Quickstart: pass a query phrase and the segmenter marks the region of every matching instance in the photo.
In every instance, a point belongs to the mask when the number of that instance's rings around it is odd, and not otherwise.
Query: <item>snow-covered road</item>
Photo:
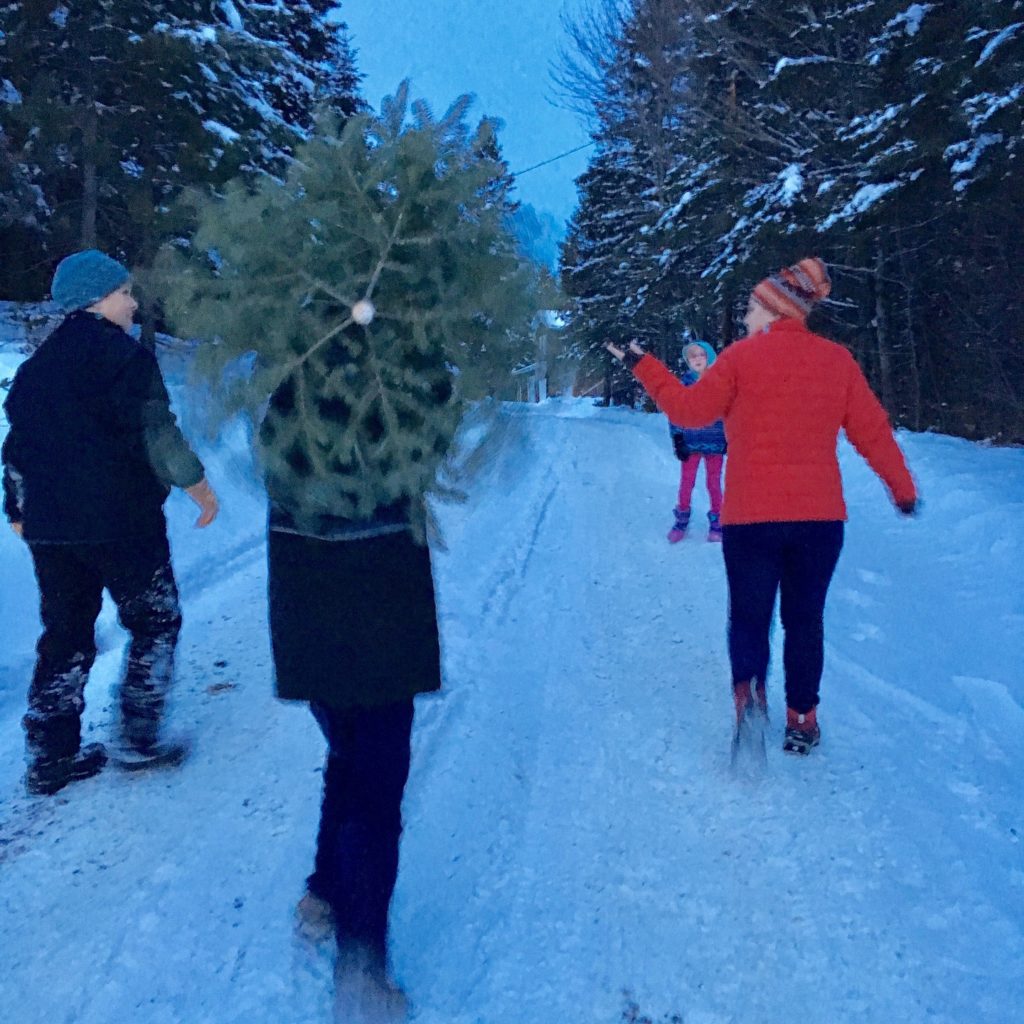
[[[447,687],[419,702],[395,917],[395,965],[423,1024],[619,1024],[631,999],[655,1022],[678,1015],[688,1024],[1013,1022],[1024,994],[1024,816],[1018,778],[1024,752],[1024,686],[1021,679],[1024,451],[989,451],[945,437],[904,438],[927,501],[921,520],[899,521],[869,471],[843,449],[852,519],[829,610],[822,747],[805,761],[781,755],[782,695],[771,692],[772,736],[764,777],[738,780],[728,770],[730,719],[721,550],[697,536],[672,549],[665,542],[675,471],[662,418],[556,402],[504,411],[501,447],[471,486],[469,502],[440,510],[448,552],[435,555]],[[257,513],[209,538],[183,533],[188,510],[178,507],[176,527],[186,563],[204,542],[236,557],[209,556],[189,592],[175,720],[196,737],[196,754],[178,773],[129,779],[110,771],[44,803],[21,797],[16,705],[0,714],[0,1003],[22,1024],[300,1024],[331,1019],[324,981],[292,946],[289,918],[311,860],[322,746],[308,713],[273,701],[265,617],[265,579]],[[119,653],[109,646],[90,686],[91,721],[102,736]]]

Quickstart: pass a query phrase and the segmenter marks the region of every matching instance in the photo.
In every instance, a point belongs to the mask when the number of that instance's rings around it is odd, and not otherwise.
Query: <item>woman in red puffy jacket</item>
[[[883,481],[902,514],[913,514],[917,500],[916,489],[885,412],[848,350],[808,330],[805,321],[814,304],[827,296],[832,285],[823,261],[812,257],[763,280],[752,292],[745,319],[748,336],[726,348],[697,384],[685,389],[667,367],[633,343],[624,351],[609,343],[608,350],[630,367],[661,410],[678,426],[696,427],[724,419],[730,455],[726,469],[726,492],[722,510],[723,548],[730,594],[729,643],[738,730],[748,717],[765,711],[770,627],[777,592],[781,592],[787,713],[785,751],[807,754],[821,739],[816,713],[823,662],[823,613],[827,591],[842,545],[846,511],[836,450],[840,428]]]

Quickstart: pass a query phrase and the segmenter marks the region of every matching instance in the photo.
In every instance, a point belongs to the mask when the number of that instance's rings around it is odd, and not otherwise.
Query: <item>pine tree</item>
[[[51,226],[62,247],[108,245],[125,237],[124,222],[139,207],[135,200],[141,182],[152,183],[155,203],[159,203],[168,177],[187,173],[181,163],[199,165],[215,161],[224,144],[202,126],[202,118],[216,119],[220,99],[208,76],[216,74],[216,54],[203,54],[210,72],[205,75],[184,21],[162,22],[163,6],[131,0],[125,3],[101,0],[94,4],[65,7],[52,1],[10,5],[3,10],[0,67],[22,96],[22,102],[9,109],[8,127],[17,144],[24,144],[55,214]]]
[[[645,311],[652,301],[698,329],[717,326],[725,343],[734,338],[740,306],[760,276],[811,252],[824,256],[833,268],[835,292],[814,322],[853,350],[898,422],[983,436],[1024,436],[1024,356],[1018,342],[1024,279],[1020,233],[1010,211],[1020,209],[1024,184],[1018,165],[1024,129],[1024,1],[907,3],[903,0],[780,2],[776,0],[703,0],[678,7],[690,15],[676,57],[685,103],[671,141],[672,165],[658,193],[662,214],[654,224],[621,208],[588,206],[606,190],[607,167],[581,183],[581,204],[563,266],[568,290],[608,309],[637,297]],[[628,78],[607,58],[601,66],[615,105],[629,95]],[[660,123],[640,105],[626,139],[645,138]],[[622,158],[627,173],[645,173],[639,149]],[[601,280],[587,281],[589,266],[601,266]],[[588,322],[576,315],[573,331]]]
[[[704,17],[691,21],[693,44],[684,57],[684,73],[692,98],[680,136],[680,159],[672,175],[670,211],[660,225],[665,252],[664,274],[690,282],[698,320],[720,319],[720,333],[725,344],[735,336],[738,305],[744,303],[750,286],[771,267],[790,261],[801,251],[814,248],[815,196],[837,173],[835,150],[827,144],[844,122],[843,108],[857,93],[856,79],[851,79],[843,16],[848,4],[767,3],[762,0],[724,1],[702,3]]]
[[[263,102],[289,125],[312,129],[316,110],[325,103],[343,117],[354,115],[360,105],[358,90],[360,78],[356,70],[346,25],[337,20],[338,0],[294,0],[287,4],[269,4],[255,0],[232,0],[228,22],[238,31],[259,42],[259,49],[269,54],[272,71],[269,75],[258,65],[251,79],[259,84],[259,94]]]
[[[1023,54],[1018,35],[1022,5],[938,3],[912,6],[889,1],[861,13],[860,107],[835,136],[846,172],[830,181],[818,214],[819,229],[854,275],[846,287],[853,307],[870,315],[838,316],[893,415],[916,428],[931,424],[970,433],[995,432],[1021,420],[1024,367],[1014,345],[999,344],[1018,317],[1020,288],[1011,284],[1019,262],[1019,235],[999,212],[1020,202],[1021,183],[1013,155],[1021,137]]]
[[[630,222],[626,265],[619,270],[624,310],[632,323],[632,333],[668,362],[676,361],[683,329],[676,297],[659,272],[665,257],[656,229],[667,209],[670,174],[675,163],[679,137],[691,100],[682,68],[685,55],[692,47],[692,28],[689,17],[674,0],[645,0],[636,3],[623,31],[610,72],[611,86],[609,98],[603,107],[608,128],[628,155],[628,167],[633,180],[628,187],[629,202],[621,210]]]
[[[56,260],[76,247],[100,246],[135,264],[147,264],[164,238],[183,229],[170,215],[174,199],[187,185],[218,187],[240,173],[280,173],[312,121],[321,82],[328,82],[343,29],[327,22],[325,13],[337,5],[320,0],[282,6],[234,0],[213,4],[199,0],[113,0],[71,5],[52,0],[32,0],[0,7],[0,75],[19,99],[3,108],[3,126],[31,184],[38,188],[48,212],[37,249],[2,263],[37,270],[13,290],[37,294]],[[358,83],[350,61],[331,86],[335,111],[347,114],[343,83]],[[348,110],[359,101],[351,95]]]
[[[607,361],[600,346],[608,338],[636,337],[650,344],[658,354],[672,361],[681,331],[677,308],[666,290],[656,287],[661,256],[654,230],[664,213],[669,173],[675,161],[675,138],[683,116],[685,87],[678,75],[681,54],[688,44],[687,21],[673,0],[643,0],[617,30],[618,36],[609,47],[606,88],[595,99],[597,154],[580,182],[580,207],[572,222],[562,261],[564,288],[576,304],[571,317],[570,335],[586,365]],[[630,402],[633,388],[612,367],[605,366],[605,398],[610,400],[614,391]]]
[[[521,266],[500,205],[489,202],[489,184],[500,175],[500,165],[479,155],[490,147],[490,123],[469,134],[463,120],[468,100],[459,101],[438,121],[417,103],[414,125],[407,125],[407,89],[404,85],[377,118],[360,114],[338,131],[336,119],[327,119],[301,148],[284,181],[262,179],[253,192],[240,182],[231,185],[221,200],[195,197],[198,230],[187,252],[166,250],[161,257],[169,313],[179,330],[217,341],[204,347],[204,367],[216,382],[241,359],[255,362],[228,396],[229,408],[244,408],[257,419],[269,396],[284,388],[293,398],[287,414],[268,413],[260,452],[272,496],[304,519],[324,512],[364,519],[377,508],[406,498],[416,507],[431,488],[460,418],[463,403],[485,389],[467,391],[477,353],[510,349],[510,336],[524,334],[536,310],[529,270]],[[511,369],[516,354],[510,350],[504,373]],[[359,315],[374,306],[372,323]]]
[[[630,376],[612,363],[602,348],[605,340],[622,338],[632,333],[626,305],[627,294],[619,276],[620,269],[628,264],[627,246],[631,238],[629,218],[623,211],[628,205],[633,178],[625,154],[610,148],[600,150],[578,182],[581,202],[570,223],[561,258],[562,286],[570,301],[570,342],[586,377],[600,370],[604,381],[603,401],[632,404],[636,392]]]
[[[0,129],[0,228],[6,231],[22,228],[28,230],[38,229],[40,221],[45,217],[47,210],[37,190],[32,186],[30,171],[20,154],[13,152],[8,136]]]
[[[342,22],[334,22],[333,32],[328,42],[326,61],[321,61],[316,86],[315,97],[318,108],[324,107],[336,113],[345,119],[358,113],[365,112],[367,107],[360,94],[361,74],[357,71],[356,55],[352,46],[347,25]],[[336,10],[338,5],[332,0],[331,6]]]

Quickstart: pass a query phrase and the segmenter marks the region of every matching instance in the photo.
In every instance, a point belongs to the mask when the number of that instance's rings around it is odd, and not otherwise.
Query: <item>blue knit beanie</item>
[[[97,250],[85,250],[66,257],[57,267],[51,286],[51,292],[54,302],[65,312],[69,313],[86,308],[101,300],[130,280],[130,271],[119,262]]]

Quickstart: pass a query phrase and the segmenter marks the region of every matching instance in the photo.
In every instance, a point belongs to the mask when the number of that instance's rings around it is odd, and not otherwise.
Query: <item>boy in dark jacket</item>
[[[206,527],[219,509],[201,464],[178,430],[155,356],[128,335],[136,309],[127,268],[95,249],[70,255],[57,267],[51,295],[67,317],[19,369],[4,406],[10,426],[2,451],[4,510],[13,528],[29,545],[40,589],[42,629],[24,722],[29,760],[26,784],[32,794],[53,794],[71,781],[95,775],[107,761],[102,744],[80,745],[83,691],[96,654],[94,631],[104,588],[109,590],[131,639],[120,691],[122,766],[131,768],[178,762],[185,749],[159,741],[160,719],[173,672],[174,653],[181,620],[162,507],[172,485],[184,489],[202,510],[197,526]]]

